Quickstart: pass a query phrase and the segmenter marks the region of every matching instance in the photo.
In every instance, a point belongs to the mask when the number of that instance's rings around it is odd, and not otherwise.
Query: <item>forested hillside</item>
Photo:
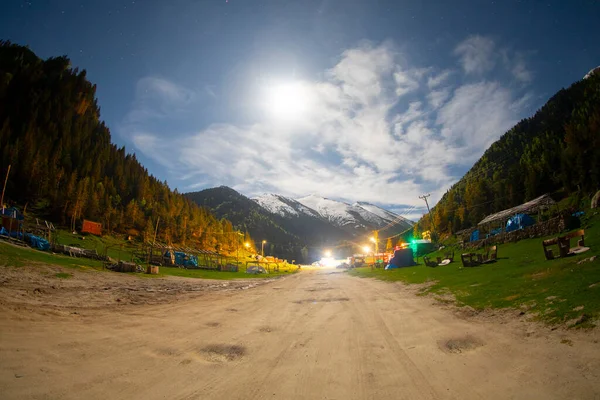
[[[232,250],[241,239],[234,233],[230,222],[217,220],[212,214],[150,175],[134,156],[112,144],[109,130],[100,119],[100,112],[95,96],[96,87],[86,79],[86,72],[71,67],[69,58],[59,57],[42,60],[27,48],[0,41],[0,172],[3,178],[10,164],[11,168],[6,190],[5,203],[26,205],[28,211],[67,226],[78,225],[83,218],[102,222],[105,230],[137,234],[144,239],[152,236],[158,220],[158,239],[168,242],[194,244],[202,247]]]
[[[522,203],[545,193],[577,194],[584,197],[600,188],[600,74],[595,73],[565,89],[560,90],[532,117],[521,121],[493,144],[466,174],[442,198],[432,210],[433,219],[439,233],[452,232],[475,225],[487,215]],[[430,229],[430,217],[426,215],[419,221],[417,230],[422,231]]]

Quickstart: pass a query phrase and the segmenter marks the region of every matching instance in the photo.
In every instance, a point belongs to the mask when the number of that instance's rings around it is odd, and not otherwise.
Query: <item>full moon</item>
[[[273,86],[268,89],[266,105],[266,109],[273,117],[285,119],[295,119],[304,115],[308,107],[309,99],[308,91],[300,82],[292,82]]]

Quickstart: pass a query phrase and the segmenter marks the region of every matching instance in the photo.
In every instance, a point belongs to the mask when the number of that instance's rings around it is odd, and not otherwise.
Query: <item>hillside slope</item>
[[[600,188],[600,73],[592,73],[568,88],[560,90],[532,117],[521,121],[490,146],[474,165],[442,198],[432,209],[435,225],[440,232],[450,232],[476,225],[485,215],[517,205],[546,193],[556,196],[577,193],[582,197],[593,193]],[[429,218],[425,217],[419,221],[417,229],[421,231],[430,229]]]
[[[185,242],[200,247],[213,249],[217,245],[224,250],[232,250],[236,245],[233,235],[215,235],[211,232],[231,231],[231,223],[220,221],[151,175],[131,154],[111,143],[110,131],[100,119],[100,112],[95,95],[96,87],[86,79],[86,71],[71,67],[69,58],[57,57],[42,60],[26,47],[0,41],[0,172],[3,178],[10,164],[11,168],[6,187],[5,203],[27,205],[27,211],[78,230],[83,218],[102,222],[104,230],[130,233],[142,237],[152,237],[158,219],[158,240],[170,242]]]

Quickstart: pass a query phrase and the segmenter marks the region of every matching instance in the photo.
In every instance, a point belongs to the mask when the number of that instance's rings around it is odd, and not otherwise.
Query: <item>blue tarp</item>
[[[185,253],[175,251],[177,252],[173,252],[175,259],[175,264],[187,267],[198,267],[198,262],[197,257],[193,255],[189,255]],[[165,254],[166,257],[170,258],[172,253],[168,250]]]
[[[47,240],[37,236],[29,234],[25,235],[26,240],[30,242],[31,246],[40,250],[46,251],[50,249],[50,245],[48,241]]]
[[[527,214],[517,214],[512,217],[507,221],[506,228],[506,232],[510,232],[522,229],[528,226],[534,225],[535,221]]]
[[[476,230],[472,232],[470,238],[470,242],[476,241],[479,240],[479,230]]]
[[[494,236],[498,234],[502,233],[502,228],[498,228],[490,231],[490,236]]]
[[[23,239],[23,235],[21,232],[13,231],[9,233],[4,227],[0,227],[0,235],[13,237],[14,238]]]

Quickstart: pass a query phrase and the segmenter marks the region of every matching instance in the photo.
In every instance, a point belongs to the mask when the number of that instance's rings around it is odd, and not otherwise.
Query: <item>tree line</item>
[[[78,226],[83,218],[101,222],[106,231],[133,234],[144,240],[152,239],[158,224],[158,240],[225,251],[234,251],[244,240],[251,241],[248,235],[244,238],[237,234],[230,221],[217,219],[211,213],[148,173],[135,156],[112,143],[109,129],[100,118],[100,111],[96,98],[96,86],[87,80],[86,71],[71,67],[70,60],[64,56],[42,60],[28,48],[0,40],[0,172],[3,178],[10,164],[11,169],[6,188],[5,200],[27,207],[28,211],[65,226]]]
[[[431,230],[431,219],[438,233],[446,234],[477,225],[485,216],[523,203],[546,193],[562,196],[575,195],[577,199],[592,195],[600,188],[600,74],[596,73],[558,92],[532,117],[521,121],[496,141],[461,179],[449,189],[431,211],[432,217],[424,215],[415,227],[415,233]]]

